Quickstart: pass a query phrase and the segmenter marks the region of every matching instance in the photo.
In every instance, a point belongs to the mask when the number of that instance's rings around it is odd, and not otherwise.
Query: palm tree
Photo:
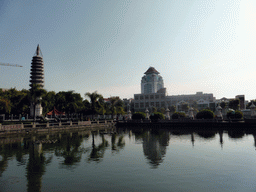
[[[33,108],[33,110],[34,122],[36,119],[36,115],[35,113],[36,109],[36,105],[41,103],[42,99],[42,96],[46,94],[46,90],[42,89],[42,86],[37,84],[32,84],[32,86],[30,90],[29,97],[29,99]]]
[[[97,104],[99,104],[98,100],[104,97],[96,92],[98,91],[96,91],[92,93],[87,92],[85,95],[87,98],[88,96],[90,100],[90,104],[91,112],[93,116],[94,119],[94,116],[97,112]]]
[[[115,113],[116,115],[116,105],[118,104],[119,98],[120,97],[111,97],[110,100],[111,107],[110,105],[112,116],[112,120],[114,116]]]

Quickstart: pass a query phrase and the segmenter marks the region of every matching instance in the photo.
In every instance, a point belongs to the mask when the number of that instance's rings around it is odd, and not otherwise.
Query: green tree
[[[191,108],[192,106],[195,110],[196,109],[198,108],[198,104],[197,101],[193,101],[191,105]]]
[[[135,120],[142,120],[140,119],[144,120],[146,118],[146,114],[142,112],[136,112],[132,115],[132,119]]]
[[[187,112],[189,108],[189,107],[188,103],[182,103],[181,106],[181,110]]]
[[[164,114],[166,110],[164,109],[166,108],[162,107],[159,112],[163,114]]]
[[[154,121],[164,119],[164,114],[159,112],[155,112],[157,113],[154,113],[154,115],[150,115],[150,119]]]
[[[240,106],[240,100],[238,99],[233,99],[229,101],[228,107],[234,110],[238,110]]]
[[[214,118],[214,114],[213,111],[212,111],[209,109],[204,109],[202,110],[201,110],[197,113],[196,118],[199,119],[213,119]]]
[[[42,102],[43,112],[44,116],[45,114],[53,109],[55,105],[56,99],[56,93],[54,91],[51,91],[47,92],[42,98]]]
[[[176,107],[177,106],[173,105],[169,107],[170,112],[173,113],[176,111]]]
[[[222,101],[220,104],[221,108],[224,109],[226,108],[227,104],[226,102]]]
[[[64,110],[66,114],[82,112],[84,110],[84,106],[83,99],[79,93],[75,93],[74,91],[63,91],[58,93],[57,93],[55,97],[55,105],[58,110],[64,112]]]
[[[3,98],[0,97],[0,113],[3,114],[10,114],[11,109],[11,105],[10,100]]]
[[[65,110],[66,106],[66,102],[65,93],[63,92],[58,92],[55,97],[55,106],[57,109],[58,110],[62,112],[67,111]]]
[[[177,119],[184,118],[186,116],[184,112],[175,112],[174,114],[173,112],[172,119]]]
[[[152,113],[156,113],[157,112],[157,108],[153,106],[152,109]]]
[[[112,119],[114,115],[117,114],[122,114],[126,113],[124,111],[124,105],[122,99],[121,101],[119,97],[110,97],[110,108],[112,116]]]
[[[1,88],[0,93],[0,98],[4,99],[5,100],[9,101],[10,112],[7,113],[13,113],[11,114],[17,115],[22,113],[27,112],[29,111],[29,107],[30,103],[28,100],[28,95],[29,91],[27,90],[18,91],[14,88],[11,88],[11,89],[4,91]]]
[[[242,112],[238,110],[234,111],[231,110],[227,112],[227,118],[234,119],[242,119],[243,117],[243,113]]]
[[[96,90],[95,92],[91,93],[88,92],[84,95],[90,99],[90,111],[93,116],[94,119],[94,114],[95,116],[98,112],[98,105],[96,104],[100,104],[98,102],[101,97],[102,99],[102,95],[98,94]]]
[[[65,112],[68,113],[77,113],[78,107],[78,101],[82,103],[82,99],[80,95],[81,94],[75,93],[73,92],[75,91],[67,91],[65,94],[66,105]]]

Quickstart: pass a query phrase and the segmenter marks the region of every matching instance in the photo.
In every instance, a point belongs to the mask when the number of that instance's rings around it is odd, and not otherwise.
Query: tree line
[[[20,91],[13,88],[6,90],[0,89],[0,114],[11,114],[15,115],[24,114],[30,114],[30,107],[35,108],[36,104],[40,103],[43,108],[43,115],[44,115],[55,108],[59,111],[64,112],[67,114],[78,113],[86,115],[112,115],[112,117],[117,114],[124,114],[124,104],[122,100],[118,97],[110,97],[109,102],[105,102],[102,95],[96,91],[91,93],[89,92],[85,93],[85,99],[83,99],[80,93],[76,93],[73,91],[61,91],[57,93],[53,91],[48,91],[39,87],[35,85],[29,90],[23,89]]]

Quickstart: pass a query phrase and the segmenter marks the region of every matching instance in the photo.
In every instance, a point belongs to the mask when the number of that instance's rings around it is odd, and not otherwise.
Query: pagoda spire
[[[40,53],[40,49],[39,44],[38,44],[36,52],[36,54],[38,57]]]

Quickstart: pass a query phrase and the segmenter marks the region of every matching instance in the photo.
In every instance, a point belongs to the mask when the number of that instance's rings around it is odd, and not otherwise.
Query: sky
[[[211,93],[218,99],[224,97],[233,98],[237,95],[245,95],[246,100],[256,99],[255,81],[256,73],[256,32],[256,0],[170,0],[166,1],[154,0],[61,0],[47,1],[21,0],[0,0],[0,62],[20,65],[24,67],[0,66],[0,88],[29,89],[31,61],[39,43],[43,55],[46,90],[55,92],[72,90],[83,95],[87,92],[92,92],[96,91],[105,97],[116,96],[123,98],[133,98],[134,94],[141,93],[140,86],[141,79],[147,69],[151,66],[157,70],[163,78],[168,95],[194,94],[198,92]]]

